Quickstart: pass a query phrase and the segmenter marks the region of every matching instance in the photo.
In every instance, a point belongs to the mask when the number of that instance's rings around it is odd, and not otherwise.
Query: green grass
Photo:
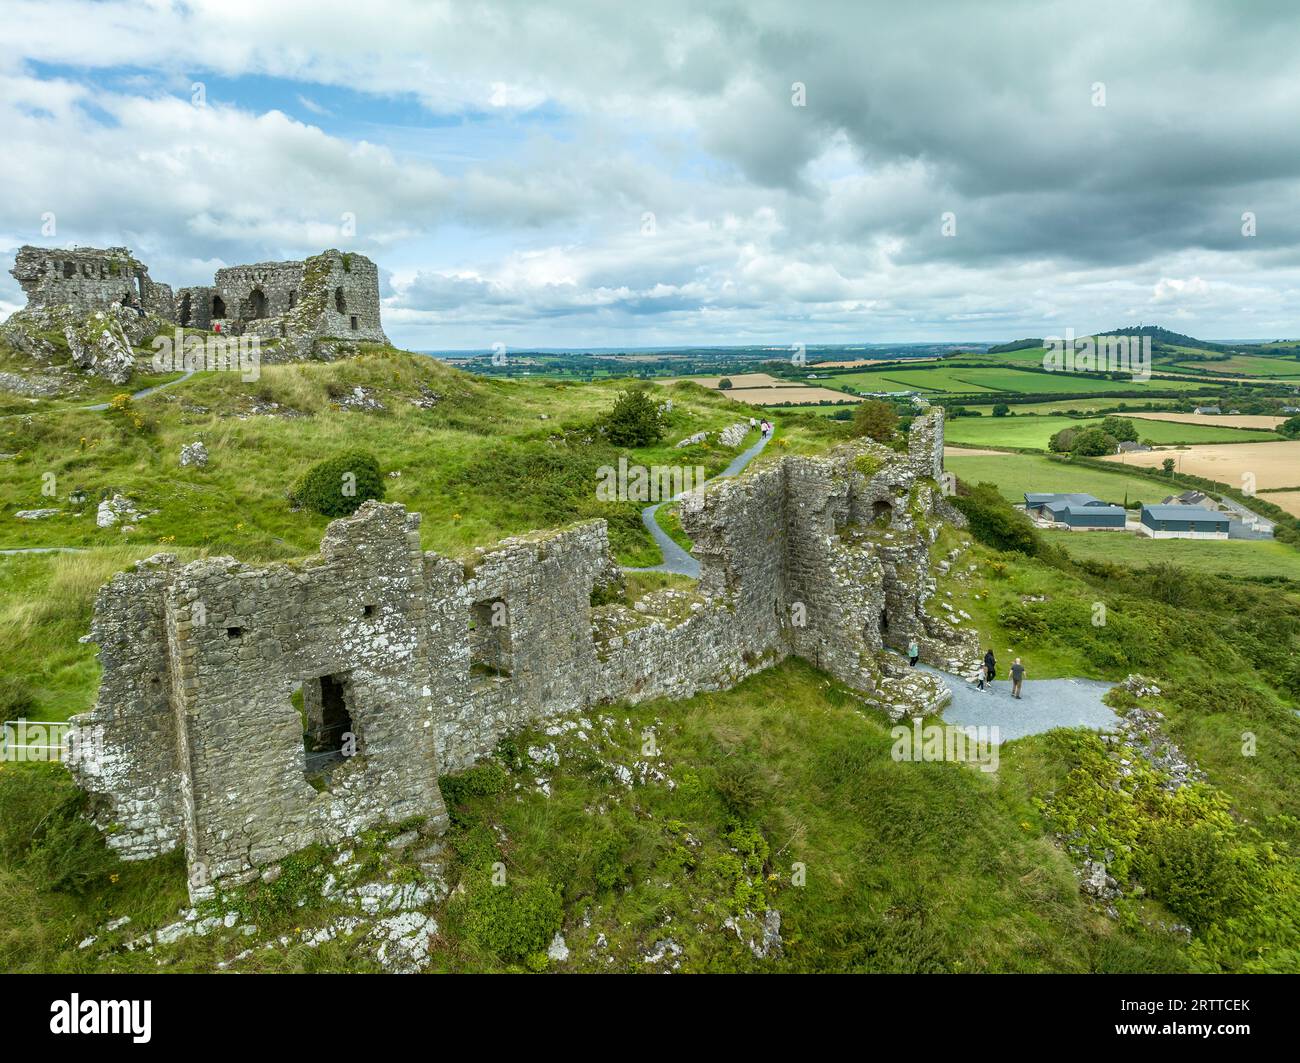
[[[1073,464],[1068,461],[1039,455],[1010,453],[1003,455],[956,456],[945,459],[945,467],[969,483],[990,482],[996,484],[1004,498],[1022,505],[1025,492],[1073,492],[1090,493],[1106,501],[1123,503],[1126,493],[1130,501],[1158,502],[1174,491],[1167,491],[1156,481],[1122,472],[1111,473]]]
[[[1014,416],[970,418],[953,418],[945,424],[945,440],[951,444],[978,447],[1008,447],[1046,450],[1051,436],[1065,428],[1072,427],[1081,429],[1101,424],[1100,420],[1079,419],[1062,416],[1023,415],[1018,413]],[[1157,445],[1276,441],[1280,438],[1276,433],[1268,431],[1144,419],[1133,419],[1139,438],[1153,441]]]
[[[1244,355],[1234,355],[1223,361],[1201,361],[1174,363],[1170,368],[1193,373],[1253,376],[1270,379],[1289,379],[1300,378],[1300,362],[1293,358],[1285,358],[1274,356]]]
[[[1128,379],[1116,381],[1096,376],[1072,373],[1033,373],[1013,368],[985,368],[949,364],[945,362],[928,369],[919,368],[905,371],[891,370],[829,376],[817,382],[832,388],[850,387],[864,391],[916,389],[937,395],[970,395],[985,396],[990,393],[1005,392],[1028,394],[1095,395],[1128,392],[1143,386]],[[1149,385],[1152,389],[1181,391],[1203,389],[1203,384],[1184,380],[1155,381]]]
[[[469,377],[429,358],[384,351],[340,363],[264,367],[260,382],[245,385],[235,374],[204,374],[141,401],[126,416],[51,407],[35,411],[31,419],[0,419],[0,449],[19,454],[0,465],[0,548],[155,544],[211,550],[255,561],[313,554],[328,520],[309,511],[291,511],[285,492],[320,457],[359,447],[376,455],[385,474],[386,498],[423,514],[423,546],[453,556],[511,535],[595,517],[607,519],[615,552],[626,564],[653,564],[653,548],[634,503],[602,502],[596,496],[598,467],[616,467],[621,454],[635,465],[701,465],[712,476],[736,453],[713,442],[676,450],[674,442],[703,428],[713,433],[750,412],[718,394],[686,384],[663,390],[675,403],[661,443],[625,452],[603,442],[594,427],[627,381],[577,385]],[[140,522],[133,533],[95,527],[95,504],[104,492],[120,492],[157,513]],[[52,476],[60,501],[79,488],[90,500],[79,515],[70,512],[44,521],[16,521],[13,511],[51,505],[42,489]],[[819,449],[837,427],[818,418],[795,419],[781,433],[785,447]],[[371,388],[388,409],[382,413],[340,411],[336,402],[357,387]],[[212,460],[206,469],[179,468],[180,448],[196,439],[205,441]],[[252,400],[274,401],[304,417],[249,416]],[[431,410],[412,405],[422,389],[441,396]]]
[[[1214,540],[1155,540],[1132,533],[1084,533],[1050,530],[1044,533],[1048,540],[1062,546],[1073,558],[1139,566],[1166,563],[1198,572],[1245,579],[1282,577],[1300,583],[1300,551],[1291,545],[1276,541]]]
[[[1015,404],[1011,406],[1016,415],[1033,414],[1061,414],[1073,411],[1081,413],[1089,413],[1112,408],[1122,400],[1110,399],[1103,397],[1079,398],[1042,402]],[[980,403],[971,403],[963,404],[968,409],[980,411],[981,416],[991,417],[994,404],[981,401]],[[954,424],[958,418],[951,418],[948,425]]]
[[[515,895],[558,888],[561,905],[557,922],[540,928],[532,947],[561,929],[572,952],[568,970],[614,972],[655,970],[644,958],[656,942],[671,938],[681,949],[681,971],[873,971],[926,972],[1180,969],[1184,964],[1173,938],[1137,927],[1124,929],[1083,903],[1067,858],[1054,844],[1033,802],[1059,774],[1035,738],[1006,751],[996,778],[958,764],[895,762],[887,719],[802,662],[790,661],[747,680],[732,691],[591,712],[597,723],[586,740],[525,731],[503,750],[504,781],[452,788],[453,828],[446,837],[449,884],[469,887],[432,909],[439,926],[431,968],[442,971],[544,970],[547,961],[530,952],[526,963],[505,951],[512,941],[477,885],[487,864],[504,860]],[[237,962],[236,970],[373,970],[364,950],[341,940],[318,953],[297,944],[298,931],[328,920],[331,906],[306,892],[304,906],[268,908],[262,888],[222,906],[259,913],[257,938],[224,932],[146,953],[79,951],[74,943],[115,914],[131,914],[137,930],[170,920],[183,900],[183,869],[176,859],[134,866],[74,897],[36,891],[21,868],[0,871],[0,908],[8,915],[0,956],[8,970],[154,970],[203,971],[283,932],[295,942]],[[781,911],[784,956],[759,961],[723,922],[737,917],[749,936],[766,907]],[[613,777],[612,766],[642,762],[645,732],[653,731],[658,752],[651,762],[669,780],[626,788]],[[561,765],[544,769],[552,795],[538,792],[535,771],[516,751],[554,741]],[[407,874],[400,859],[363,840],[356,859],[382,873]],[[312,883],[328,855],[308,851],[294,865],[297,880]]]

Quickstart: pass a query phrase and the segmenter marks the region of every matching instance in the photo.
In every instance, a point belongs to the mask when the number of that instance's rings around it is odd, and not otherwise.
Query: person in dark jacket
[[[996,662],[992,649],[988,648],[984,657],[984,662],[986,669],[988,685],[991,684],[996,675]]]

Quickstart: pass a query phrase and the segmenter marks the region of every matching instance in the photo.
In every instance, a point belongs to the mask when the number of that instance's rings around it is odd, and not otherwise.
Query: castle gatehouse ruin
[[[957,519],[941,495],[943,411],[932,408],[914,419],[906,454],[865,441],[816,457],[785,455],[684,498],[680,514],[703,570],[696,589],[654,591],[628,606],[602,519],[504,540],[462,562],[420,549],[420,517],[395,504],[366,503],[353,515],[330,523],[317,558],[256,568],[225,557],[184,563],[162,553],[113,578],[98,594],[92,630],[104,672],[96,706],[73,721],[101,753],[71,766],[113,848],[126,859],[150,858],[184,845],[196,896],[217,881],[242,882],[298,848],[341,840],[375,824],[421,817],[436,831],[447,822],[437,776],[469,766],[514,730],[590,706],[724,689],[794,653],[862,692],[894,717],[937,711],[947,698],[942,684],[881,650],[917,640],[928,660],[961,671],[977,657],[973,636],[930,614],[929,548],[943,519]]]

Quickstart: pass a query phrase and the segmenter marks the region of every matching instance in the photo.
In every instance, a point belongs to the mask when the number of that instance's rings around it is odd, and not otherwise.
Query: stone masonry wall
[[[28,309],[67,305],[79,311],[102,310],[127,300],[163,317],[172,318],[172,294],[169,286],[151,281],[146,267],[125,247],[60,249],[25,245],[18,250],[11,274],[18,280],[26,295]]]
[[[620,582],[602,520],[506,540],[463,563],[419,550],[419,515],[373,501],[328,527],[320,556],[301,564],[253,568],[223,557],[183,565],[163,554],[112,580],[99,594],[94,631],[105,673],[95,710],[77,720],[106,743],[101,766],[74,766],[80,783],[97,797],[97,822],[115,825],[109,841],[125,858],[151,857],[184,842],[194,881],[237,880],[314,841],[341,839],[376,823],[423,816],[435,830],[445,823],[437,773],[466,768],[512,731],[583,707],[724,689],[794,652],[870,696],[892,713],[933,711],[943,703],[942,685],[878,651],[916,637],[941,658],[962,661],[971,648],[925,612],[939,492],[917,469],[935,467],[915,444],[906,455],[864,442],[821,457],[784,456],[684,499],[680,515],[703,569],[695,591],[655,591],[633,605],[601,596]],[[328,726],[330,705],[343,706],[358,748],[313,787],[304,730]],[[912,440],[942,440],[941,410],[918,416]],[[304,716],[291,700],[303,690]]]

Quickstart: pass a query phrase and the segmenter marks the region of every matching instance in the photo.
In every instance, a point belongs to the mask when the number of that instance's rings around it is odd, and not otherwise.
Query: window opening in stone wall
[[[291,310],[296,306],[297,298],[296,290],[290,290],[288,294],[288,305]]]
[[[355,314],[350,317],[350,326],[352,330],[358,330],[358,318]]]
[[[303,724],[304,776],[317,789],[328,790],[330,775],[356,751],[356,734],[348,703],[350,689],[344,675],[327,675],[305,681],[294,697]]]
[[[251,319],[255,320],[267,317],[267,297],[261,288],[254,288],[251,293],[250,298],[250,311]]]
[[[335,294],[335,303],[337,312],[341,314],[346,313],[346,306],[343,287],[336,287]]]
[[[222,296],[213,296],[212,303],[211,317],[215,319],[225,319],[226,315],[226,307]]]
[[[872,522],[885,524],[889,523],[892,518],[892,505],[886,500],[877,500],[872,507]]]
[[[476,602],[471,607],[469,627],[471,674],[484,677],[509,676],[512,670],[511,643],[507,608],[504,599],[496,598]]]
[[[180,305],[179,324],[183,327],[190,325],[191,313],[191,296],[187,293],[182,296]]]

